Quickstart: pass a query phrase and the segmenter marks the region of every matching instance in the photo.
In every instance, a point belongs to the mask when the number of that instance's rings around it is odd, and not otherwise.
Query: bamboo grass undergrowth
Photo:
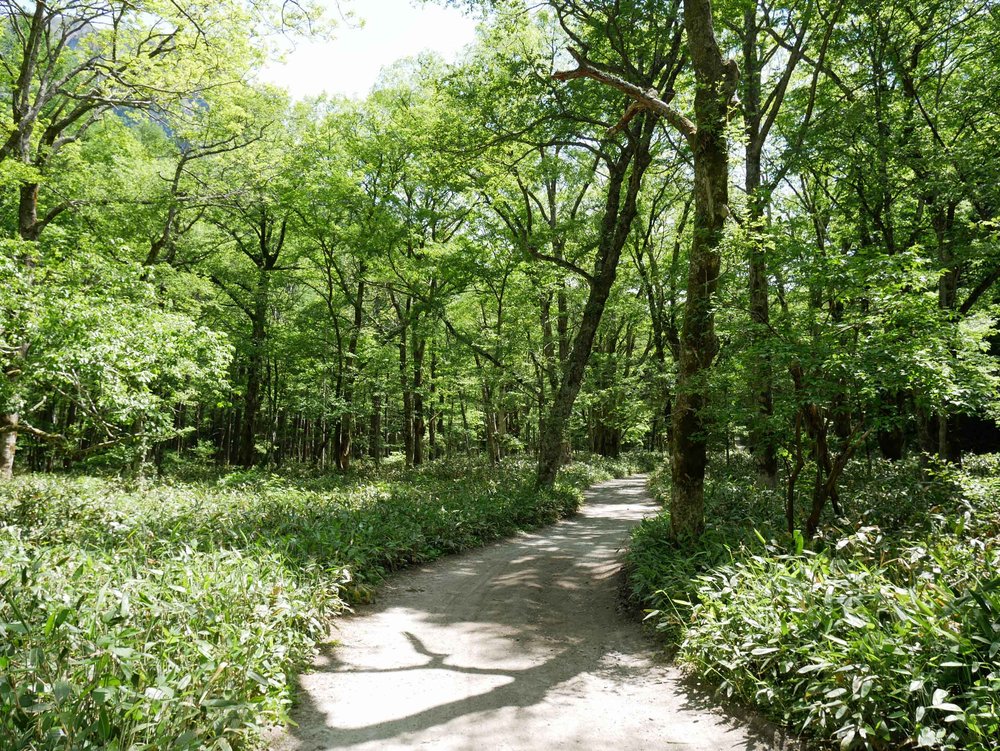
[[[830,519],[820,538],[810,542],[784,531],[781,501],[769,491],[746,487],[749,463],[717,470],[707,490],[709,529],[694,549],[680,550],[669,541],[669,519],[665,514],[644,522],[635,532],[628,558],[630,595],[647,610],[647,621],[687,669],[717,685],[722,693],[761,710],[771,718],[825,746],[846,749],[997,749],[1000,739],[1000,456],[969,458],[963,471],[942,468],[928,480],[917,466],[879,462],[846,478],[844,519]],[[651,486],[662,497],[669,492],[667,471],[653,474]]]
[[[232,472],[191,481],[168,477],[148,482],[88,476],[28,475],[0,487],[0,749],[235,749],[255,746],[263,727],[285,721],[293,699],[293,675],[309,666],[317,645],[327,639],[332,619],[355,603],[367,601],[392,571],[545,524],[577,510],[587,484],[637,471],[647,458],[577,462],[565,469],[552,492],[533,491],[531,463],[517,460],[494,466],[462,460],[435,462],[417,470],[368,471],[344,478],[291,473]]]

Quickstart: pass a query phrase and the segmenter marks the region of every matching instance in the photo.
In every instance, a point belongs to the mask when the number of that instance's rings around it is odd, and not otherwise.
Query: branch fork
[[[638,114],[643,111],[649,111],[662,117],[692,144],[697,132],[695,123],[669,104],[672,95],[664,97],[654,88],[644,89],[589,61],[584,54],[571,47],[567,49],[578,65],[574,69],[554,72],[552,77],[556,80],[563,81],[581,78],[589,78],[603,83],[624,93],[633,100],[619,123],[608,131],[609,136],[619,132]]]

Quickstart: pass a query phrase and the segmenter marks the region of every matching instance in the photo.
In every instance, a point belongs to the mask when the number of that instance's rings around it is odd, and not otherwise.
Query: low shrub
[[[367,470],[349,478],[295,474],[285,476],[259,471],[235,472],[188,482],[168,477],[154,483],[90,477],[25,476],[0,487],[0,749],[229,749],[253,744],[260,727],[284,720],[292,699],[290,676],[310,663],[317,642],[327,637],[331,616],[367,598],[390,571],[548,523],[577,510],[586,484],[636,468],[628,458],[613,462],[576,462],[561,474],[555,489],[540,494],[532,488],[532,463],[518,460],[494,467],[468,461],[435,462],[410,472],[391,467],[380,475]]]
[[[731,479],[714,477],[708,494],[710,529],[693,550],[678,550],[669,539],[669,520],[666,514],[644,523],[636,532],[629,558],[632,595],[649,610],[649,621],[676,650],[680,662],[719,685],[726,694],[756,706],[793,729],[844,749],[958,748],[986,751],[1000,745],[1000,545],[996,537],[1000,483],[997,458],[970,462],[965,473],[940,475],[934,483],[923,482],[916,467],[870,467],[873,503],[863,510],[866,483],[854,477],[844,507],[860,521],[834,520],[824,537],[807,546],[801,537],[781,532],[780,507],[766,491],[745,489],[738,499],[725,487]],[[910,496],[899,495],[908,471],[911,485]],[[757,529],[741,521],[756,509]],[[884,515],[889,519],[884,529],[874,524]]]
[[[17,749],[228,748],[246,738],[249,717],[280,718],[289,705],[288,674],[308,663],[314,643],[326,633],[327,616],[339,610],[338,578],[317,578],[307,586],[274,555],[258,551],[250,557],[237,550],[179,550],[156,559],[122,558],[66,546],[42,548],[25,544],[8,529],[0,533],[0,614],[0,747]]]

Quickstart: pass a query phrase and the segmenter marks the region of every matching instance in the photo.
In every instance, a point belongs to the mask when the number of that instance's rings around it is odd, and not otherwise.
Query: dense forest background
[[[721,109],[704,114],[679,5],[561,4],[529,12],[503,4],[483,24],[480,42],[455,66],[428,57],[396,63],[366,100],[290,102],[281,91],[252,83],[262,50],[244,31],[278,19],[291,28],[309,26],[308,8],[222,8],[60,3],[6,7],[5,24],[4,263],[3,475],[15,464],[39,471],[86,463],[154,462],[193,457],[246,467],[301,462],[346,470],[352,459],[402,453],[408,466],[455,453],[481,452],[492,458],[543,448],[542,481],[550,484],[555,460],[575,447],[614,457],[627,445],[666,450],[675,423],[698,443],[752,449],[765,482],[774,483],[780,459],[795,466],[813,454],[834,495],[839,466],[860,447],[894,460],[916,451],[957,462],[962,452],[996,445],[996,339],[991,337],[1000,261],[996,248],[996,9],[987,3],[822,4],[811,0],[782,7],[741,3],[716,7],[719,44],[732,65]],[[710,132],[720,144],[722,192],[699,199],[700,142]],[[670,417],[678,397],[697,425]]]
[[[89,473],[142,477],[227,467],[324,474],[483,459],[503,478],[508,459],[529,458],[535,488],[552,492],[559,469],[575,455],[646,450],[672,462],[656,479],[670,510],[657,540],[694,540],[748,497],[763,499],[751,523],[772,517],[798,550],[846,520],[862,525],[879,505],[875,467],[914,509],[923,491],[979,454],[999,451],[1000,303],[1000,5],[962,0],[622,0],[456,3],[482,16],[478,41],[453,65],[430,54],[394,63],[366,98],[295,100],[256,79],[274,34],[329,34],[321,9],[297,3],[40,0],[0,3],[0,481],[31,473]],[[743,491],[705,493],[714,470]],[[919,527],[900,511],[898,530]]]

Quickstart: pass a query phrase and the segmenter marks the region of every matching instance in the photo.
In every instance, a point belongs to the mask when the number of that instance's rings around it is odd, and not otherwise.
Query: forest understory
[[[558,520],[578,509],[584,487],[606,478],[651,470],[659,458],[647,452],[612,460],[583,458],[565,468],[554,491],[535,491],[531,462],[511,459],[498,466],[475,460],[442,460],[420,469],[359,467],[347,477],[303,471],[219,471],[208,465],[190,465],[159,477],[30,475],[0,487],[0,609],[4,642],[0,748],[253,748],[266,727],[284,721],[295,699],[295,679],[330,636],[331,623],[353,605],[368,603],[394,571]],[[714,690],[719,702],[747,705],[819,747],[870,747],[994,749],[1000,735],[998,668],[1000,481],[996,454],[969,460],[963,470],[869,460],[846,474],[840,515],[824,519],[824,533],[811,541],[787,532],[781,492],[753,485],[751,457],[735,451],[715,463],[707,485],[707,529],[695,546],[678,546],[671,536],[668,511],[639,524],[624,559],[628,600],[673,660]],[[661,501],[669,491],[667,468],[661,465],[648,482]]]
[[[825,522],[823,534],[808,542],[798,529],[789,535],[781,493],[747,483],[753,465],[744,454],[713,464],[706,495],[707,530],[693,548],[679,548],[671,539],[666,515],[648,519],[634,532],[625,563],[632,601],[644,607],[646,621],[680,664],[718,688],[721,695],[758,709],[771,719],[823,747],[996,749],[1000,741],[1000,585],[1000,454],[971,458],[963,469],[876,460],[860,463],[846,476],[842,509]],[[661,469],[649,483],[661,499],[670,492],[668,474]],[[802,523],[809,507],[795,511]],[[796,502],[809,502],[808,493],[800,493]]]
[[[348,477],[290,473],[201,471],[198,480],[178,475],[128,481],[112,476],[27,476],[0,487],[0,749],[226,749],[253,746],[262,728],[285,720],[293,698],[294,674],[310,666],[316,647],[330,639],[332,620],[356,603],[369,602],[390,572],[555,521],[577,509],[585,486],[650,467],[650,457],[575,463],[564,471],[553,491],[535,492],[527,463],[510,461],[499,467],[472,460],[439,462],[420,470],[357,471]]]

